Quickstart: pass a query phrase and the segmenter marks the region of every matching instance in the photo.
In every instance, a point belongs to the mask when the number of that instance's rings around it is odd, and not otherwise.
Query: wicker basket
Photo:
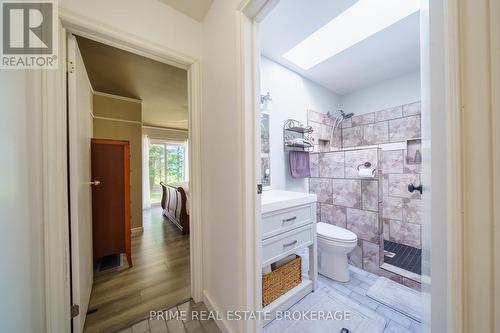
[[[270,273],[266,274],[262,277],[262,303],[263,307],[268,305],[291,289],[300,284],[302,279],[301,274],[301,257],[296,255],[296,258],[275,270]]]

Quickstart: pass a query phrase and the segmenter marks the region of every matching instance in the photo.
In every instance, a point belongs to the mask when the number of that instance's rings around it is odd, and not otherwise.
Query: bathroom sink
[[[262,209],[261,213],[265,213],[278,210],[310,203],[316,202],[317,198],[316,194],[312,194],[308,193],[278,190],[270,190],[262,192],[261,201]]]

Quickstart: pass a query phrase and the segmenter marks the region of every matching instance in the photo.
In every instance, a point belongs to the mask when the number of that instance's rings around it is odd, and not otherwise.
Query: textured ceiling
[[[420,70],[419,20],[419,13],[415,13],[308,70],[304,70],[283,58],[283,54],[351,6],[357,0],[281,0],[264,19],[260,28],[263,55],[325,87],[339,95],[347,94],[382,81]]]
[[[109,46],[81,37],[76,37],[92,86],[95,91],[143,100],[143,125],[148,125],[182,129],[188,129],[188,108],[187,71],[116,48]]]

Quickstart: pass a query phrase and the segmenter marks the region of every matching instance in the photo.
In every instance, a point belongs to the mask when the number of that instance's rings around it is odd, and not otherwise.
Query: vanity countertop
[[[278,190],[270,190],[262,192],[261,200],[262,208],[261,213],[265,213],[278,210],[310,203],[318,201],[316,194],[312,194],[308,193]]]

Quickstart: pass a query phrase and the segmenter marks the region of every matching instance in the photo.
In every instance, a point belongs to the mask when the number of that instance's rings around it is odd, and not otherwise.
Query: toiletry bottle
[[[415,163],[421,163],[422,159],[420,151],[417,149],[415,153],[414,160]]]

